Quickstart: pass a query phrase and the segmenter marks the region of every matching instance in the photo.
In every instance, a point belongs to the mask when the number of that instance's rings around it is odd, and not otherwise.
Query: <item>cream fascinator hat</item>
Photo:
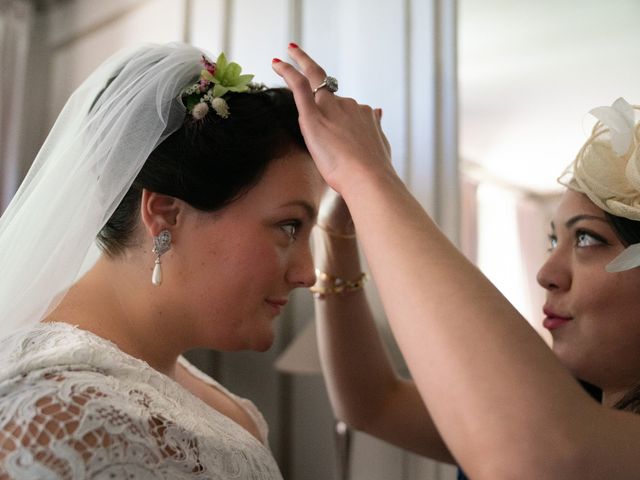
[[[571,189],[583,193],[597,206],[610,214],[640,222],[640,142],[639,133],[640,123],[636,123],[635,115],[638,108],[627,103],[623,98],[619,98],[609,107],[596,107],[589,112],[598,119],[590,137],[578,153],[575,159],[557,181]],[[640,244],[632,244],[605,268],[610,272],[618,272],[640,266]]]

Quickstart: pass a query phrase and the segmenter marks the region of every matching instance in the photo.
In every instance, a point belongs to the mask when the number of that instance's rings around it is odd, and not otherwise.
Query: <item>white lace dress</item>
[[[0,478],[43,479],[281,479],[281,475],[267,444],[267,428],[263,418],[252,403],[233,395],[211,379],[180,360],[192,373],[232,397],[254,420],[262,435],[262,443],[243,428],[205,403],[168,377],[152,369],[147,363],[127,355],[110,342],[98,336],[64,323],[47,323],[14,335],[0,343]]]

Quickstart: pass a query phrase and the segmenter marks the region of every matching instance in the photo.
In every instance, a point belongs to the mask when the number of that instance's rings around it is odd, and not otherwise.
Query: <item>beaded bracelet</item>
[[[316,226],[327,233],[329,235],[337,238],[346,239],[355,239],[356,237],[356,233],[350,234],[339,232],[328,226],[316,222]]]
[[[363,289],[364,285],[368,279],[368,275],[363,272],[355,280],[346,280],[329,274],[316,269],[317,282],[315,286],[310,287],[310,291],[313,293],[315,298],[322,299],[327,295],[335,294],[339,294],[357,291]]]

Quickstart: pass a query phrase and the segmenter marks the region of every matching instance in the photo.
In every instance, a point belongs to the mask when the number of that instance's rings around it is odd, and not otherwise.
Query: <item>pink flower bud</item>
[[[204,67],[211,75],[215,76],[216,69],[216,65],[208,60],[204,55],[201,58],[201,63]]]

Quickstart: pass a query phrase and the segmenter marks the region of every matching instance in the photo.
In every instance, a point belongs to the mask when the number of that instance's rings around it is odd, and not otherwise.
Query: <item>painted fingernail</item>
[[[273,58],[272,61],[272,63],[279,63],[282,61],[278,58]]]
[[[296,49],[300,47],[296,44],[297,43],[292,42],[290,44],[289,42],[289,47],[292,48]]]

